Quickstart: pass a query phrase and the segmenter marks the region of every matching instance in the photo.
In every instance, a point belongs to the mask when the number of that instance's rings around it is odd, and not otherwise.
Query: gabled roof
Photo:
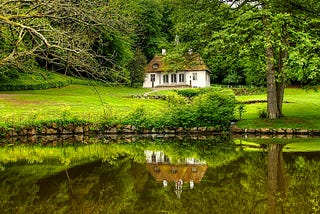
[[[147,65],[145,69],[145,72],[159,72],[164,71],[163,56],[157,55],[147,64]],[[155,67],[155,65],[158,65],[158,67]]]
[[[200,182],[204,176],[207,170],[207,165],[203,164],[199,165],[176,165],[157,163],[149,163],[145,166],[149,172],[154,178],[155,180],[159,182],[165,180],[169,181],[169,182],[173,181],[177,181],[181,179],[185,182],[190,182],[188,181],[192,180],[196,183],[200,183]]]
[[[209,68],[206,66],[202,59],[200,55],[196,53],[192,53],[194,54],[186,54],[185,56],[185,60],[186,60],[182,69],[179,70],[183,71],[201,71],[205,70],[210,72]],[[164,58],[165,56],[160,55],[156,55],[147,65],[145,69],[145,72],[148,73],[161,72],[165,72],[168,65],[165,64]]]

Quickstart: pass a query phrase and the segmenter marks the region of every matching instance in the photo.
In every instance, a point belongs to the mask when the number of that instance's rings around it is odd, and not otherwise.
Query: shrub
[[[199,95],[200,94],[200,90],[198,89],[193,89],[189,88],[191,89],[177,90],[176,89],[176,93],[181,96],[184,97],[189,98],[189,99]]]
[[[192,88],[180,90],[176,90],[175,92],[179,95],[183,97],[189,98],[189,99],[193,98],[202,94],[205,94],[211,92],[217,92],[227,94],[233,96],[235,96],[234,95],[233,91],[229,89],[225,89],[220,87],[208,87],[204,88]]]
[[[176,106],[172,106],[169,110],[169,111],[164,114],[164,118],[165,117],[163,126],[170,128],[184,127],[185,128],[190,127],[194,127],[196,117],[195,117],[194,113],[194,109],[192,104],[183,104],[185,105]]]
[[[168,102],[169,107],[175,107],[187,104],[188,103],[185,97],[180,96],[175,94],[171,95],[166,96],[166,99]]]
[[[213,89],[206,89],[210,92],[203,93],[199,89],[200,95],[194,98],[191,103],[183,102],[179,96],[175,97],[170,97],[169,102],[169,111],[165,114],[166,120],[165,118],[164,126],[171,128],[178,127],[192,127],[209,126],[222,127],[226,128],[229,127],[230,123],[234,118],[234,111],[236,104],[234,95],[232,93],[225,93],[209,91]]]
[[[146,126],[147,116],[147,111],[145,107],[143,106],[136,106],[125,118],[124,116],[123,123],[127,125],[127,124],[134,125],[138,127],[144,127]]]
[[[31,66],[28,71],[24,70],[17,70],[16,68],[12,68],[8,67],[0,68],[0,91],[10,91],[31,90],[41,90],[51,88],[56,88],[65,86],[70,85],[75,78],[68,77],[57,73],[44,70],[35,66]]]
[[[234,117],[234,109],[236,105],[235,97],[230,95],[221,93],[213,92],[208,92],[210,93],[203,94],[198,97],[194,100],[194,106],[196,114],[196,120],[197,126],[210,126],[229,127],[231,121]]]

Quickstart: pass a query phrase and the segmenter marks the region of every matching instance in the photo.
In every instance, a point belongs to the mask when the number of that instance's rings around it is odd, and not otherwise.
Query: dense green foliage
[[[211,126],[227,128],[230,124],[230,121],[234,118],[233,114],[235,105],[235,101],[234,96],[221,93],[217,92],[210,92],[201,94],[193,99],[190,103],[186,103],[185,105],[181,105],[181,98],[173,98],[170,104],[171,104],[170,108],[171,110],[168,117],[168,126],[179,127],[191,127],[196,126],[200,127],[205,126]]]
[[[319,33],[318,27],[319,23],[319,18],[318,14],[319,2],[315,1],[308,1],[308,4],[304,4],[300,1],[275,1],[271,0],[255,1],[229,1],[229,4],[225,4],[220,1],[183,1],[175,0],[173,4],[176,9],[172,16],[175,34],[179,35],[180,42],[186,49],[192,48],[196,51],[201,53],[205,61],[209,66],[212,71],[212,80],[219,83],[234,84],[266,85],[265,79],[266,79],[265,71],[266,65],[265,48],[269,43],[269,39],[274,51],[274,59],[275,69],[279,71],[278,76],[283,72],[281,70],[283,67],[287,76],[288,83],[303,84],[318,84],[319,63],[315,63],[319,55],[314,52],[318,49]],[[270,25],[267,29],[263,22],[264,17],[270,15]],[[284,51],[288,51],[288,58],[282,62],[281,55]],[[267,38],[265,32],[270,29],[270,38]],[[268,5],[267,9],[262,5]]]
[[[146,109],[141,107],[135,109],[124,118],[123,123],[128,124],[135,125],[142,128],[173,128],[182,127],[186,128],[197,127],[213,127],[227,129],[229,128],[230,123],[234,118],[235,98],[231,90],[220,90],[212,88],[213,89],[196,89],[178,90],[177,94],[169,95],[167,98],[169,108],[159,113],[155,116]],[[190,101],[190,94],[192,94],[193,99]],[[178,95],[180,92],[183,96]]]
[[[75,1],[67,2],[59,0],[51,1],[9,1],[5,0],[0,2],[1,11],[0,16],[0,27],[1,31],[0,38],[0,73],[14,73],[17,67],[21,71],[32,70],[31,65],[35,70],[39,67],[65,74],[97,79],[103,81],[130,84],[139,83],[143,81],[145,58],[149,59],[165,45],[169,37],[170,22],[165,14],[170,12],[170,8],[159,1],[147,0],[131,1],[115,0],[109,1],[99,0],[91,2],[85,1]],[[0,82],[6,81],[1,75]],[[8,69],[3,69],[6,65]]]
[[[211,1],[207,0],[201,1],[183,1],[176,0],[179,9],[173,13],[174,27],[175,32],[180,35],[180,40],[184,45],[185,49],[192,48],[203,56],[212,71],[212,78],[214,82],[229,84],[248,84],[268,87],[267,108],[267,118],[274,119],[284,116],[282,110],[284,88],[289,84],[293,84],[313,86],[319,84],[319,54],[315,53],[319,45],[319,14],[319,1],[308,1],[308,5],[298,0],[284,1],[273,0],[247,1]]]
[[[0,40],[1,51],[0,55],[1,67],[9,65],[11,76],[16,72],[15,67],[25,70],[32,66],[40,67],[63,73],[92,77],[106,81],[128,83],[132,85],[143,81],[143,67],[145,63],[145,59],[149,60],[163,48],[168,49],[168,58],[177,58],[191,48],[196,52],[200,53],[212,72],[211,78],[215,83],[265,85],[265,48],[269,39],[274,51],[275,68],[282,74],[282,66],[288,84],[316,85],[319,81],[319,50],[319,19],[318,12],[319,4],[316,0],[304,4],[297,0],[285,1],[246,1],[242,3],[238,1],[216,1],[147,0],[130,1],[116,0],[109,1],[106,5],[103,0],[88,2],[70,2],[66,4],[59,0],[51,1],[33,1],[22,4],[17,1],[11,2],[6,0],[1,2],[2,12],[0,16],[0,25],[1,29]],[[268,27],[263,23],[264,17],[269,17]],[[64,16],[64,10],[74,11]],[[264,33],[270,30],[270,38]],[[288,53],[288,57],[282,57],[282,53]],[[55,11],[51,5],[59,6]],[[41,11],[48,11],[44,15]],[[0,73],[5,73],[2,68]],[[0,81],[5,81],[1,76]]]

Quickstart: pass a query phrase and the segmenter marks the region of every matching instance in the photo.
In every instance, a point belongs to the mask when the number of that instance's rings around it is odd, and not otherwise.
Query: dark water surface
[[[23,145],[12,145],[0,147],[0,213],[141,213],[297,213],[320,213],[320,139],[230,139],[230,137],[213,137],[209,139],[156,139],[141,139],[135,142],[117,142],[101,141],[93,143],[70,145],[63,144],[46,146],[40,145],[27,146]]]

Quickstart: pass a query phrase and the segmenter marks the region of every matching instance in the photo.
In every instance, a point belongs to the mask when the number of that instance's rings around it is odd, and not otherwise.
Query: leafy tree
[[[285,86],[292,81],[310,85],[319,84],[318,42],[319,34],[318,28],[319,18],[319,2],[310,0],[307,5],[298,0],[282,1],[268,0],[254,1],[248,0],[242,1],[238,0],[230,1],[181,1],[177,0],[176,3],[182,12],[176,11],[175,16],[175,31],[181,35],[181,40],[196,48],[204,57],[213,72],[213,79],[226,82],[239,82],[230,77],[245,77],[245,83],[260,85],[267,85],[268,91],[268,118],[275,119],[283,116],[282,107]]]
[[[132,88],[135,84],[139,84],[143,83],[145,76],[144,67],[145,69],[146,61],[146,57],[145,57],[140,49],[137,49],[134,58],[128,63],[127,68],[129,70],[130,76],[130,85]]]
[[[307,35],[312,31],[301,28],[298,23],[306,19],[305,12],[310,13],[303,5],[301,1],[273,1],[262,1],[261,4],[263,14],[262,18],[265,36],[265,41],[266,71],[268,94],[267,98],[268,100],[268,118],[273,119],[278,118],[283,116],[282,111],[282,106],[284,93],[284,89],[288,81],[288,72],[293,72],[296,68],[291,66],[291,70],[287,67],[289,58],[298,53],[292,50],[296,49],[300,49],[299,46],[305,46],[305,43],[298,43],[296,35],[302,34]],[[316,65],[312,63],[306,63],[305,66],[307,70],[314,70],[320,64]],[[316,9],[320,4],[314,2],[313,5]],[[316,79],[313,71],[313,77],[308,75],[307,79],[311,78]],[[307,58],[313,58],[315,57],[308,54]],[[310,24],[309,19],[306,23]],[[305,8],[302,10],[299,8]],[[318,37],[314,37],[315,40]]]
[[[206,63],[210,68],[212,72],[211,78],[216,82],[221,82],[222,80],[221,73],[225,73],[227,69],[223,68],[223,64],[218,65],[222,60],[217,57],[217,53],[210,44],[217,32],[221,29],[225,22],[225,14],[223,14],[221,9],[227,7],[219,1],[211,1],[207,0],[201,1],[194,1],[190,0],[184,1],[176,0],[172,2],[172,7],[175,8],[172,15],[173,25],[174,23],[173,30],[174,34],[179,36],[181,53],[186,53],[189,49],[193,49],[194,52],[200,53]]]
[[[171,25],[170,14],[172,9],[165,0],[137,0],[138,7],[136,20],[135,20],[137,27],[135,34],[135,39],[137,47],[142,50],[147,59],[147,60],[151,60],[154,55],[158,53],[161,49],[166,48],[171,37],[170,34]]]
[[[131,53],[131,47],[126,36],[130,34],[133,30],[130,24],[133,17],[129,10],[125,10],[125,5],[123,1],[119,0],[110,1],[107,5],[104,0],[100,0],[92,2],[88,1],[66,1],[62,0],[46,1],[39,1],[35,0],[27,1],[20,0],[16,1],[5,0],[0,3],[1,10],[0,21],[1,34],[0,37],[3,42],[0,54],[0,66],[11,65],[24,65],[25,60],[30,58],[38,61],[45,68],[66,73],[71,72],[77,75],[83,75],[104,80],[112,80],[116,78],[105,78],[115,76],[124,78],[125,74],[119,72],[119,67],[125,64]]]

